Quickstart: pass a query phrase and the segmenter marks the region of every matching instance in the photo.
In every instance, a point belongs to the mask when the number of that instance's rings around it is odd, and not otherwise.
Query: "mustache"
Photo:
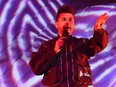
[[[69,26],[65,26],[62,28],[66,30],[70,29],[71,31],[71,27]]]

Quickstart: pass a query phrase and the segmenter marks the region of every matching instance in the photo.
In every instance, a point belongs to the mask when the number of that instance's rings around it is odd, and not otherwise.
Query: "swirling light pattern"
[[[29,60],[30,60],[30,56],[33,51],[37,51],[41,43],[47,40],[51,39],[57,35],[57,30],[54,25],[56,12],[57,12],[57,8],[66,3],[60,0],[29,0],[1,0],[0,3],[0,87],[45,87],[41,84],[41,80],[43,76],[35,76],[31,70],[28,64]],[[115,45],[116,39],[116,26],[115,22],[116,18],[116,3],[111,3],[113,4],[103,5],[98,5],[85,8],[80,10],[76,10],[75,17],[75,29],[73,35],[77,37],[79,37],[90,38],[93,34],[93,29],[95,22],[100,15],[105,12],[107,12],[110,17],[109,18],[105,24],[103,28],[104,28],[108,31],[109,37],[109,42],[107,47],[100,53],[90,59],[90,63],[93,74],[93,87],[116,87],[116,43]]]

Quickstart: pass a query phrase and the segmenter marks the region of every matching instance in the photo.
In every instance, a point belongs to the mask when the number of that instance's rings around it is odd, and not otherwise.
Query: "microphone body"
[[[67,25],[65,28],[64,26],[62,37],[66,37],[66,38],[62,40],[64,40],[64,44],[65,46],[65,43],[67,40],[69,36],[68,29],[69,27]],[[63,46],[59,48],[61,49],[61,52],[64,47],[64,46]]]
[[[64,26],[62,37],[68,36],[69,35],[68,30],[69,27],[67,25],[65,28]]]

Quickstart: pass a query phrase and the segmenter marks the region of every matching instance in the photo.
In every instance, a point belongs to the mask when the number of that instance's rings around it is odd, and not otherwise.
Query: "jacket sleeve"
[[[44,42],[40,47],[38,51],[39,52],[33,52],[31,56],[31,60],[30,60],[29,64],[31,68],[34,73],[34,74],[39,75],[41,75],[49,71],[49,70],[53,64],[54,62],[52,61],[55,61],[56,57],[58,54],[56,54],[54,50],[49,50],[51,49],[47,50],[49,49],[45,46]]]
[[[86,40],[86,44],[85,49],[86,47],[85,51],[85,55],[86,54],[89,56],[93,56],[97,53],[100,52],[107,46],[108,42],[108,35],[107,31],[106,31],[103,29],[102,29],[98,31],[94,31],[93,37],[88,40]]]

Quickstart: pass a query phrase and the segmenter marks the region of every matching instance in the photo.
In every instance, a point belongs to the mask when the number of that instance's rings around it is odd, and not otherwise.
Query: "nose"
[[[66,23],[66,24],[68,27],[70,23],[69,19]]]

